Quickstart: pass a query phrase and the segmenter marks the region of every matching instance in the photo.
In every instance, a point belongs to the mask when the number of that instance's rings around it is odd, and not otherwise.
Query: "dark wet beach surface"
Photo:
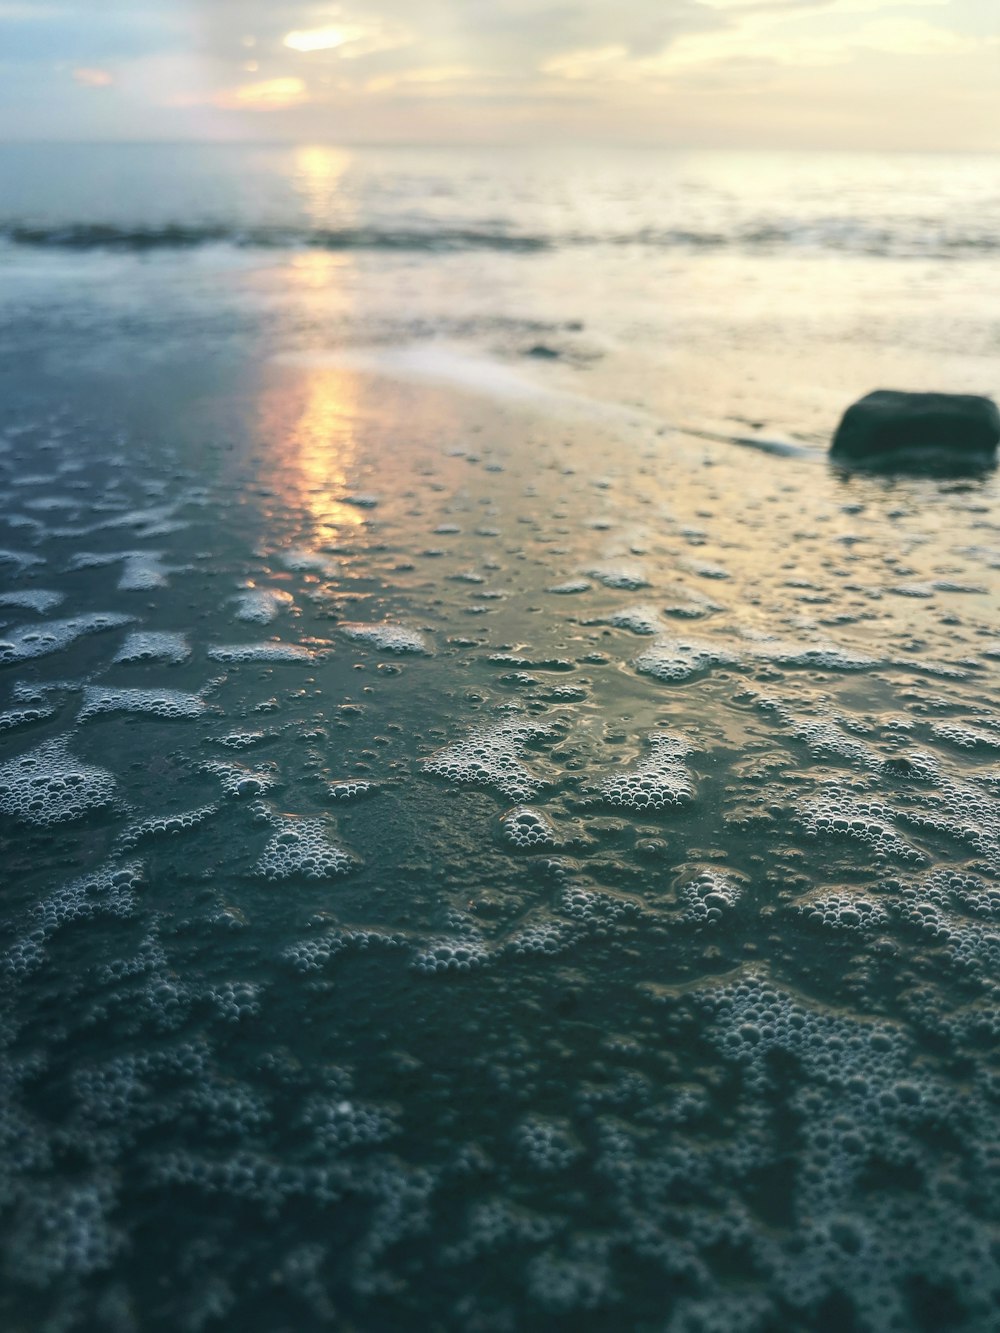
[[[502,352],[371,339],[361,352],[309,331],[310,302],[222,337],[221,308],[177,287],[164,309],[150,300],[168,271],[143,270],[128,289],[9,322],[0,421],[0,765],[3,1323],[22,1329],[382,1329],[987,1330],[997,1321],[997,970],[1000,963],[1000,653],[996,479],[848,475],[826,464],[821,428],[850,347],[805,414],[805,375],[780,399],[780,355],[762,344],[731,363],[747,412],[668,376],[668,389],[623,360],[523,359],[529,329]]]

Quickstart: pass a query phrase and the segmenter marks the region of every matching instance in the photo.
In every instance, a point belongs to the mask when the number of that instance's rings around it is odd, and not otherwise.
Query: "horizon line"
[[[754,145],[725,145],[711,143],[618,139],[559,138],[526,142],[518,139],[468,140],[343,139],[317,137],[248,139],[191,137],[100,138],[0,137],[0,148],[42,146],[65,147],[167,147],[258,148],[307,148],[435,150],[511,150],[530,152],[567,148],[677,152],[821,154],[1000,157],[1000,148],[965,147],[857,146],[823,144],[805,145],[758,144]]]

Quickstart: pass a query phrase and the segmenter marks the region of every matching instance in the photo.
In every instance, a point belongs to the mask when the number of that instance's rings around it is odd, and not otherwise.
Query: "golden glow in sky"
[[[311,52],[338,48],[362,35],[365,30],[358,28],[329,27],[325,28],[290,32],[284,37],[284,45],[293,50],[301,52]]]
[[[308,95],[305,82],[301,78],[287,77],[252,83],[221,91],[215,104],[226,109],[266,110],[276,110],[294,106],[306,100]]]
[[[524,142],[573,140],[728,146],[1000,150],[1000,0],[615,0],[478,0],[364,0],[137,0],[105,7],[90,0],[6,4],[0,0],[0,138],[230,138],[265,136],[299,142]]]

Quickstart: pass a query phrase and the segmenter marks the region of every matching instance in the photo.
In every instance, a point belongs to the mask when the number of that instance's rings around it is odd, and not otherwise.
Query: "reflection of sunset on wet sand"
[[[335,540],[342,530],[357,528],[365,522],[365,511],[344,500],[356,484],[358,457],[357,422],[361,410],[358,379],[351,371],[319,367],[303,377],[280,379],[265,390],[260,401],[260,416],[276,434],[267,474],[260,479],[280,494],[285,504],[299,507],[303,518],[311,519],[317,543]]]

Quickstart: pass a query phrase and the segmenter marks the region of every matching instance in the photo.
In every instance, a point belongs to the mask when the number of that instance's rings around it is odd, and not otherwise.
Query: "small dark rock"
[[[955,462],[983,464],[991,460],[1000,439],[1000,413],[992,400],[983,396],[934,393],[917,393],[881,390],[869,394],[847,409],[838,427],[831,446],[831,457],[840,461],[882,464],[905,464],[932,456]]]
[[[543,344],[537,344],[526,350],[525,355],[539,359],[557,359],[562,355],[559,351]]]

